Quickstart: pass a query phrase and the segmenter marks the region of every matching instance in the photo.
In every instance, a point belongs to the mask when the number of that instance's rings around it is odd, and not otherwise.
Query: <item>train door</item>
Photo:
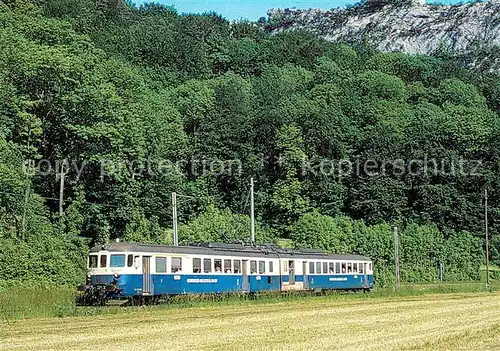
[[[364,273],[363,280],[363,285],[364,287],[368,287],[369,283],[368,282],[367,271],[368,265],[367,263],[363,263],[363,275]]]
[[[307,268],[308,262],[304,261],[303,262],[303,287],[304,289],[308,289],[309,285],[308,283],[308,279]]]
[[[242,283],[241,287],[242,291],[247,292],[249,292],[249,285],[248,266],[248,260],[243,260],[242,263]]]
[[[289,270],[289,285],[294,285],[296,281],[295,272],[295,263],[294,261],[290,261],[288,262]]]
[[[187,258],[177,257],[172,257],[167,259],[170,263],[170,272],[174,273],[172,283],[170,288],[173,294],[179,294],[183,293],[182,285],[183,259],[184,261],[184,268],[186,264]],[[155,287],[153,284],[153,290]],[[169,290],[168,286],[166,290]],[[155,289],[155,293],[157,292]]]
[[[150,261],[151,257],[149,256],[143,256],[142,260],[143,274],[143,288],[142,292],[144,296],[145,295],[151,294],[151,276]]]

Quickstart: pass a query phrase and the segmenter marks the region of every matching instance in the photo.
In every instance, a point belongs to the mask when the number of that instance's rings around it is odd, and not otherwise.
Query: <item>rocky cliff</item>
[[[320,10],[316,9],[303,10],[293,9],[273,9],[268,12],[267,30],[276,33],[284,30],[303,29],[313,31],[327,40],[351,43],[359,42],[371,45],[382,51],[400,51],[413,54],[431,54],[444,53],[456,55],[466,65],[485,70],[500,71],[500,2],[495,0],[489,2],[473,3],[452,6],[419,4],[374,6],[370,2],[345,9]]]

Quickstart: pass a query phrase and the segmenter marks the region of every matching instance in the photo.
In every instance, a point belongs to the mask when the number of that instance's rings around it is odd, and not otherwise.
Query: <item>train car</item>
[[[255,293],[269,291],[315,290],[335,289],[344,290],[370,290],[374,284],[372,262],[369,258],[357,255],[329,254],[317,251],[301,249],[297,250],[284,249],[271,245],[256,245],[207,243],[190,246],[172,246],[126,243],[118,242],[92,248],[89,253],[88,264],[89,273],[87,283],[78,289],[85,292],[85,302],[95,304],[102,304],[111,299],[125,299],[142,301],[153,300],[157,297],[187,294]]]

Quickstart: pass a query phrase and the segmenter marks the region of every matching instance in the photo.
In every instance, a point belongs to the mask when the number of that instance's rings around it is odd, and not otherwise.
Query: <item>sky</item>
[[[241,0],[132,0],[137,5],[147,2],[157,2],[166,5],[173,5],[179,13],[202,13],[208,11],[213,11],[218,13],[230,20],[236,20],[243,19],[256,20],[261,17],[266,16],[267,10],[273,8],[290,8],[294,7],[303,9],[316,8],[329,9],[337,7],[342,7],[348,4],[353,4],[359,1],[339,0],[249,0],[245,1]],[[432,2],[447,3],[456,3],[456,0],[432,0]]]

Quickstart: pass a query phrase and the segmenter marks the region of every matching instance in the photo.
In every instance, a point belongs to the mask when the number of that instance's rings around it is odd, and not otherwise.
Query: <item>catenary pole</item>
[[[394,226],[394,248],[395,268],[396,287],[396,291],[400,289],[400,281],[399,262],[399,250],[398,246],[399,242],[398,237],[398,228]]]
[[[60,180],[59,199],[59,215],[61,219],[63,215],[64,193],[65,181],[65,176],[66,172],[65,167],[66,160],[62,160],[64,161],[61,163],[60,174]]]
[[[177,206],[177,196],[176,192],[172,192],[172,210],[173,230],[173,242],[174,246],[178,246],[178,225]]]
[[[486,187],[484,192],[485,204],[484,208],[485,214],[485,231],[486,251],[486,286],[488,290],[490,285],[489,272],[489,245],[488,224],[488,193]]]
[[[254,209],[254,181],[253,177],[251,177],[250,182],[250,211],[251,239],[251,244],[255,243],[255,221],[254,214],[255,216]]]

